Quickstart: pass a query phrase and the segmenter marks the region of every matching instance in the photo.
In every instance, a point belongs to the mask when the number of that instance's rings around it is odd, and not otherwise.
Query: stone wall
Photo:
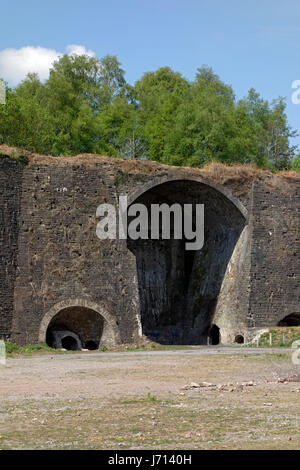
[[[15,283],[15,313],[12,328],[13,339],[18,343],[27,342],[37,342],[40,323],[46,312],[56,304],[69,299],[81,298],[95,302],[113,314],[120,325],[121,340],[128,338],[128,328],[133,331],[131,304],[123,302],[127,285],[130,280],[128,276],[129,266],[128,260],[124,262],[122,252],[117,250],[115,242],[101,242],[96,236],[96,209],[99,203],[104,202],[115,203],[115,195],[109,175],[105,175],[105,168],[96,165],[93,169],[78,165],[62,166],[31,165],[24,170],[22,185],[23,198],[19,218],[21,228],[18,240],[18,271]]]
[[[181,311],[184,320],[180,322],[177,317],[181,307],[170,298],[165,303],[172,306],[160,318],[174,316],[168,320],[158,321],[158,330],[174,331],[174,327],[194,332],[179,341],[188,342],[205,342],[210,325],[214,323],[220,326],[222,341],[233,341],[235,335],[252,327],[274,325],[287,314],[299,310],[299,177],[277,176],[251,169],[220,168],[199,170],[169,167],[149,162],[139,162],[91,156],[64,158],[31,156],[26,167],[9,160],[1,161],[0,172],[0,215],[1,219],[0,244],[1,263],[0,270],[0,336],[11,335],[12,340],[20,344],[37,342],[45,339],[47,327],[54,315],[66,307],[90,306],[104,318],[104,337],[108,342],[132,342],[141,339],[147,311],[144,300],[150,292],[141,282],[141,269],[138,264],[142,260],[125,240],[101,241],[96,236],[96,210],[98,205],[105,202],[117,206],[119,194],[128,194],[130,204],[139,198],[148,200],[150,193],[162,194],[162,184],[172,184],[172,201],[184,203],[186,188],[194,186],[193,200],[206,204],[210,228],[204,250],[194,255],[193,269],[189,284],[183,294],[180,289],[180,272],[174,279],[171,297],[176,289],[187,309]],[[147,292],[142,299],[141,289]],[[163,252],[167,259],[168,247]]]
[[[247,321],[248,327],[259,326],[270,326],[275,325],[286,316],[294,312],[300,312],[300,189],[299,184],[289,184],[282,188],[269,188],[262,182],[258,180],[253,183],[253,196],[252,219],[253,230],[251,248],[250,290],[249,307]]]
[[[14,290],[17,267],[18,237],[20,221],[19,217],[22,188],[22,180],[23,166],[15,161],[7,158],[0,157],[0,255],[0,338],[10,339],[14,306]]]

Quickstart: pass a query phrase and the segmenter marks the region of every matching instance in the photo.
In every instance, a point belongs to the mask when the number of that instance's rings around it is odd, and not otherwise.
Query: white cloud
[[[18,49],[9,48],[0,51],[0,77],[7,81],[11,85],[13,86],[19,83],[29,73],[37,73],[42,81],[49,77],[49,71],[54,61],[64,54],[55,50],[41,47],[28,46]],[[96,55],[91,50],[87,50],[83,45],[67,45],[66,50],[69,55],[85,55],[92,57]]]
[[[68,45],[66,48],[68,54],[71,55],[86,55],[90,57],[95,57],[95,53],[94,52],[90,50],[86,50],[86,49],[84,46],[80,45]]]

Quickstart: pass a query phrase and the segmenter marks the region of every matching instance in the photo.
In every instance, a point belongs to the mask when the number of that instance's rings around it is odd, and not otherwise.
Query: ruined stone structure
[[[214,166],[203,169],[169,167],[152,162],[133,161],[92,156],[56,157],[29,156],[28,164],[23,165],[9,158],[0,159],[0,336],[20,344],[44,342],[57,347],[94,349],[102,345],[135,342],[145,338],[162,343],[189,344],[206,344],[209,336],[211,343],[248,342],[256,328],[289,323],[289,317],[296,323],[300,316],[300,243],[299,239],[300,203],[300,177],[294,174],[276,175],[251,168]],[[99,240],[96,235],[96,209],[102,202],[118,205],[118,196],[127,194],[130,203],[203,203],[205,208],[205,245],[200,251],[185,251],[184,240]]]

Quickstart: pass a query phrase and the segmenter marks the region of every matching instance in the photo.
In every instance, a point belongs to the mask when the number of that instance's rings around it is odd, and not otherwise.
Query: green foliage
[[[21,154],[17,152],[12,152],[14,153],[8,154],[0,153],[0,159],[4,159],[7,158],[15,160],[19,163],[23,165],[26,165],[28,162],[28,158],[22,154]]]
[[[158,401],[155,395],[151,395],[151,394],[149,391],[147,395],[146,401],[150,403],[156,403]]]
[[[171,137],[173,127],[176,123],[179,105],[187,98],[190,86],[188,82],[178,73],[173,72],[170,68],[164,67],[155,72],[146,73],[135,85],[135,90],[137,102],[137,127],[140,131],[140,135],[144,138],[148,150],[147,155],[150,160],[162,161],[168,163],[172,163],[170,155],[172,154],[174,138]]]
[[[300,172],[300,152],[298,155],[293,161],[291,165],[291,168],[292,170]]]
[[[280,98],[273,100],[271,104],[263,100],[255,90],[251,89],[248,94],[247,99],[239,101],[238,106],[240,117],[246,125],[250,139],[251,145],[249,149],[251,153],[251,160],[260,167],[278,170],[283,170],[290,169],[292,160],[295,154],[296,147],[290,145],[289,139],[296,136],[296,132],[291,129],[287,122],[287,118],[285,113],[286,103],[284,99]]]
[[[249,90],[248,96],[238,102],[230,85],[225,84],[207,65],[199,68],[193,81],[189,81],[168,67],[163,67],[154,72],[148,72],[132,87],[126,83],[125,74],[115,56],[107,56],[101,59],[93,57],[64,55],[54,63],[47,81],[42,84],[36,74],[30,74],[14,89],[6,89],[6,105],[0,106],[0,142],[45,154],[60,155],[75,155],[79,153],[98,153],[118,157],[153,160],[174,165],[201,166],[215,160],[227,164],[240,163],[254,163],[262,168],[267,168],[273,171],[291,169],[299,171],[300,157],[295,158],[297,147],[290,145],[290,139],[296,135],[287,122],[285,99],[281,98],[269,102],[262,99],[254,89]]]
[[[10,357],[16,355],[22,354],[43,353],[56,352],[45,343],[36,344],[23,346],[19,346],[15,344],[8,341],[6,342],[5,343],[5,347],[7,356]]]
[[[294,341],[300,340],[300,327],[275,327],[270,329],[261,335],[259,339],[259,347],[270,347],[270,333],[272,336],[272,343],[271,347],[285,347],[290,348]]]

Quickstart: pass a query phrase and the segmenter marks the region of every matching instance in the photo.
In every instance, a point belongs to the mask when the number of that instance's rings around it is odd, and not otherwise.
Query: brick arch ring
[[[101,341],[101,343],[107,345],[112,346],[120,342],[120,337],[118,325],[114,317],[109,313],[107,309],[100,305],[92,301],[85,299],[75,298],[73,299],[68,299],[60,302],[54,305],[43,317],[40,325],[38,341],[41,343],[46,341],[46,337],[47,329],[52,319],[62,310],[67,308],[76,307],[84,307],[92,310],[102,316],[104,322],[104,326]]]
[[[201,176],[193,176],[182,174],[181,176],[165,175],[160,176],[155,176],[149,181],[140,185],[127,194],[128,198],[128,205],[130,205],[139,197],[148,191],[152,189],[165,183],[173,182],[186,181],[196,182],[209,187],[213,190],[222,194],[226,199],[230,201],[233,206],[240,211],[244,218],[247,225],[249,216],[248,211],[238,198],[232,195],[231,191],[219,184],[213,184],[205,178]]]

